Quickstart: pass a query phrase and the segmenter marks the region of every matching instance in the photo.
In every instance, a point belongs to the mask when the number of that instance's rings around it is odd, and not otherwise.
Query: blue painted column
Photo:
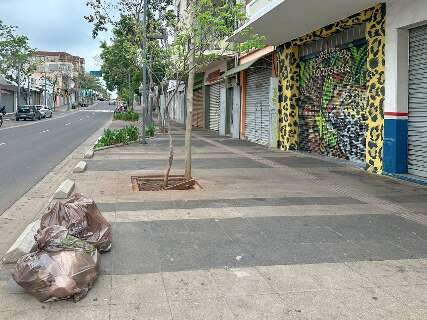
[[[386,116],[384,124],[384,172],[392,174],[403,174],[408,172],[408,123],[407,114],[399,113],[400,114],[394,113],[392,116]]]

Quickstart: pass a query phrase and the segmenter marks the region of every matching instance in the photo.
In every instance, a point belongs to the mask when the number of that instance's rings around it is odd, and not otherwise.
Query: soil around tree
[[[201,188],[201,186],[197,183],[195,179],[187,179],[182,175],[170,175],[168,180],[168,184],[165,188],[164,183],[164,175],[148,175],[146,176],[132,176],[131,179],[132,185],[132,189],[134,192],[143,191],[157,191],[180,190],[193,190],[197,187]]]

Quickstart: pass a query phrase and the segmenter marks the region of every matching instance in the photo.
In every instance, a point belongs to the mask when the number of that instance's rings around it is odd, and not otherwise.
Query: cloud
[[[71,54],[85,58],[86,62],[86,70],[94,70],[99,69],[94,57],[100,53],[99,47],[100,41],[108,38],[108,34],[102,35],[102,38],[94,40],[91,35],[92,27],[84,20],[84,16],[88,14],[88,9],[85,4],[87,0],[0,0],[0,18],[5,23],[18,26],[18,32],[29,37],[31,45],[39,50],[56,51],[65,51]]]

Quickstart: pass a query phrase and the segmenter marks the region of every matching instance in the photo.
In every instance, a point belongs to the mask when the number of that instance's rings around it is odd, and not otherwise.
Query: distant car
[[[33,121],[37,119],[39,120],[43,117],[41,113],[37,108],[35,105],[26,105],[22,106],[19,106],[17,111],[15,115],[16,117],[16,121],[22,120],[20,119],[26,120],[28,119]]]
[[[105,101],[105,98],[101,97],[100,98],[99,96],[98,101]]]
[[[38,105],[36,106],[40,113],[42,114],[43,118],[51,118],[53,114],[50,108],[44,105]]]
[[[81,102],[79,103],[80,107],[84,108],[88,107],[88,104],[86,103]]]
[[[116,105],[116,101],[112,100],[110,100],[109,103],[109,105]]]

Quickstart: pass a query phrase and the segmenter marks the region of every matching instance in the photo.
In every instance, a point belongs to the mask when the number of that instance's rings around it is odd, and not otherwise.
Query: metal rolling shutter
[[[210,130],[219,131],[219,122],[220,114],[219,116],[220,108],[220,92],[222,85],[223,87],[222,81],[221,83],[217,83],[210,86],[210,101],[209,116],[210,114],[209,121],[209,128]]]
[[[409,107],[408,130],[408,173],[424,177],[427,177],[427,86],[427,25],[425,26],[410,30],[410,52],[409,75]]]
[[[270,113],[269,94],[270,80],[272,73],[271,66],[256,63],[254,67],[248,70],[247,83],[246,108],[245,135],[249,141],[264,145],[269,145],[270,141],[270,129],[271,125],[270,120]]]
[[[203,128],[204,124],[203,100],[203,92],[202,88],[195,90],[193,94],[193,110],[192,121],[193,127],[202,128]]]
[[[7,91],[3,91],[3,92],[1,95],[0,103],[0,107],[5,106],[6,106],[6,111],[7,113],[11,113],[15,111],[15,107],[14,109],[15,103],[15,97],[13,92]]]

